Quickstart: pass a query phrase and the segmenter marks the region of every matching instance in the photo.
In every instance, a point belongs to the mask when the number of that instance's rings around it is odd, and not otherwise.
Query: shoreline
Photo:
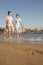
[[[39,37],[34,37],[28,38],[18,37],[20,38],[8,37],[2,37],[1,39],[0,37],[0,42],[5,43],[13,43],[26,44],[43,44],[43,38]]]

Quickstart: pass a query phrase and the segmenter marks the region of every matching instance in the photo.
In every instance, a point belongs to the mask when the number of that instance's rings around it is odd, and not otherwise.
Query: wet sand
[[[0,42],[0,65],[43,65],[43,44],[30,44],[30,42],[28,42],[29,44],[26,43],[24,44],[13,42],[8,42],[10,41],[6,42]]]

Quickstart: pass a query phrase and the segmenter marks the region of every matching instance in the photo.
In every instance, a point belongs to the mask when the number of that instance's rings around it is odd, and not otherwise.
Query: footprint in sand
[[[30,49],[16,49],[16,53],[19,54],[31,55],[36,55],[36,52]]]

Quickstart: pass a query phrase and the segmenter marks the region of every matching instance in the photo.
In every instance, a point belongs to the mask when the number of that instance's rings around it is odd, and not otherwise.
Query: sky
[[[12,11],[12,15],[15,21],[16,17],[16,14],[19,13],[21,17],[23,25],[25,28],[42,28],[43,30],[43,0],[0,0],[0,27],[5,27],[6,26],[5,21],[5,17],[6,19],[7,13],[8,11]]]

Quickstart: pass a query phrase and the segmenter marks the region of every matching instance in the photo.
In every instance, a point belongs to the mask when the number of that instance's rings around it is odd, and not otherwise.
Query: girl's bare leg
[[[19,37],[19,31],[17,29],[17,37]]]

